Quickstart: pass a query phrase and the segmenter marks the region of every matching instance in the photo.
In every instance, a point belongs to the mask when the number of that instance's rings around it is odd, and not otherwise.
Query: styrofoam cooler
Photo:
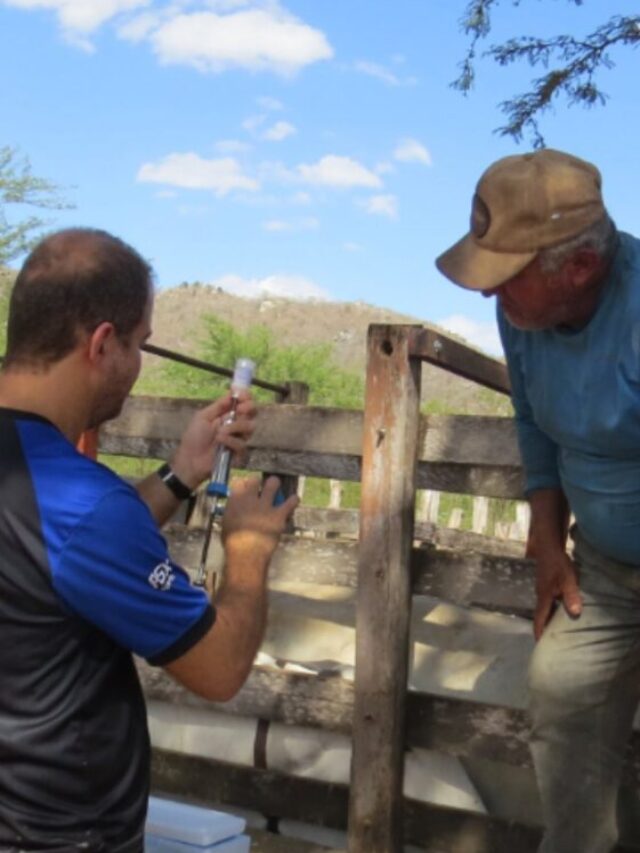
[[[210,809],[152,796],[149,800],[149,805],[145,830],[145,853],[216,853],[249,853],[250,845],[249,837],[243,834],[245,823],[244,819]]]

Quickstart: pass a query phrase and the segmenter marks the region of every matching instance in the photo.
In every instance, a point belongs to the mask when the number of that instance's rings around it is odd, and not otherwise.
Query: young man
[[[537,569],[537,599],[534,626],[537,643],[530,672],[533,725],[532,745],[546,825],[541,853],[609,853],[618,838],[616,807],[622,760],[640,694],[640,240],[616,230],[603,205],[600,174],[593,165],[560,151],[543,150],[498,160],[480,178],[473,201],[470,233],[436,260],[438,268],[455,283],[497,298],[497,316],[510,374],[518,436],[526,474],[526,492],[532,508],[531,542]],[[570,511],[575,517],[573,558],[566,555],[566,524]]]
[[[233,425],[221,425],[230,407],[230,395],[201,410],[190,423],[168,470],[150,476],[135,490],[106,468],[79,454],[74,447],[83,431],[117,415],[139,372],[142,343],[150,336],[153,295],[150,266],[128,245],[104,232],[73,228],[48,237],[29,256],[16,281],[10,303],[7,351],[0,379],[0,792],[0,851],[141,853],[149,785],[149,746],[145,708],[131,653],[163,667],[188,688],[212,700],[227,701],[243,684],[263,635],[266,615],[266,575],[269,562],[296,498],[274,508],[275,477],[259,492],[257,481],[245,481],[229,500],[224,520],[225,580],[213,606],[204,590],[192,587],[186,573],[172,562],[158,528],[174,511],[179,501],[207,478],[219,443],[241,452],[253,430],[255,409],[248,394],[242,396]]]

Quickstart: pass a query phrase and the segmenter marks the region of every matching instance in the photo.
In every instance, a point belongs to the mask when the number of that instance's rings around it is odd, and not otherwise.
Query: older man
[[[75,445],[82,431],[118,414],[140,368],[140,346],[150,336],[153,295],[150,266],[124,242],[102,231],[72,229],[49,236],[31,254],[17,278],[10,302],[7,351],[0,383],[0,850],[60,853],[141,853],[149,783],[149,745],[144,702],[130,652],[164,668],[191,690],[213,700],[228,700],[244,682],[265,629],[267,567],[296,498],[274,508],[275,477],[259,492],[256,481],[249,481],[229,500],[223,530],[226,561],[225,580],[214,605],[203,590],[191,586],[187,574],[171,560],[158,527],[209,473],[219,443],[241,451],[253,429],[255,409],[248,395],[242,397],[233,426],[221,425],[230,407],[229,395],[204,409],[192,420],[172,461],[134,490],[106,468],[77,453]]]
[[[497,298],[497,317],[510,373],[518,436],[526,474],[526,491],[532,510],[531,540],[537,569],[534,631],[538,641],[531,664],[532,747],[547,829],[540,853],[609,853],[618,838],[616,807],[623,755],[640,695],[640,240],[617,230],[603,205],[600,174],[594,166],[565,152],[544,150],[498,160],[482,175],[473,198],[470,233],[437,259],[437,268],[457,284]],[[575,516],[573,556],[566,555],[566,520],[570,511]]]

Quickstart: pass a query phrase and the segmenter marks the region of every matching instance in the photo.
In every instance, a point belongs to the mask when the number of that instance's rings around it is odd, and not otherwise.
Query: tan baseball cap
[[[436,267],[455,283],[472,290],[484,290],[499,286],[524,269],[542,249],[560,244],[578,235],[606,214],[601,193],[601,175],[595,166],[574,156],[550,148],[504,158],[489,166],[478,182],[472,205],[470,233],[436,259]]]

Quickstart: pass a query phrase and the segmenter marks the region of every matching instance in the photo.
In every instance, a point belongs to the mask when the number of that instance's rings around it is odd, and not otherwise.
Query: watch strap
[[[191,497],[193,493],[191,489],[177,476],[168,463],[164,463],[156,472],[162,481],[178,500],[185,500]]]

